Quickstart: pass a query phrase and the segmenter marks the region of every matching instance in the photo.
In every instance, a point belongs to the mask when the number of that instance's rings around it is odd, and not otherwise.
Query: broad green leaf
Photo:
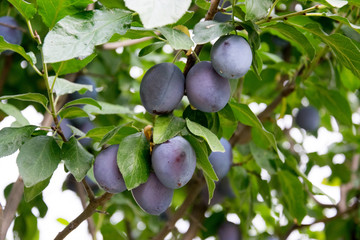
[[[344,68],[341,69],[340,75],[340,79],[342,83],[345,87],[351,91],[355,92],[356,90],[360,88],[360,78],[356,77],[350,70],[344,67]]]
[[[174,25],[172,26],[183,25],[191,19],[195,13],[194,11],[188,11],[174,24],[172,24]]]
[[[246,14],[246,20],[257,20],[262,18],[266,16],[270,7],[271,7],[272,3],[272,1],[270,0],[248,0],[245,2]]]
[[[354,75],[360,78],[360,48],[349,38],[345,36],[340,34],[336,34],[328,35],[321,29],[319,24],[308,24],[304,26],[297,25],[293,25],[297,27],[308,31],[317,36],[330,47],[335,54],[339,62],[352,71]]]
[[[32,65],[36,64],[36,60],[35,56],[32,52],[26,53],[24,49],[19,45],[9,43],[4,40],[3,36],[0,36],[0,53],[6,50],[10,50],[18,53],[19,54]]]
[[[153,43],[141,49],[138,55],[140,56],[138,57],[142,57],[145,56],[150,53],[157,50],[158,49],[164,46],[165,44],[165,42],[157,42]]]
[[[12,105],[7,103],[7,104],[0,102],[0,110],[7,114],[7,115],[12,116],[14,117],[19,124],[20,125],[22,126],[29,125],[29,123],[28,121],[16,107]]]
[[[266,29],[273,29],[272,33],[284,38],[289,41],[296,47],[301,51],[307,55],[311,59],[313,58],[315,54],[315,50],[311,43],[309,41],[305,36],[304,34],[303,34],[294,27],[286,24],[284,23],[278,23],[276,24],[267,26]]]
[[[31,137],[31,135],[37,127],[35,126],[29,125],[27,126],[14,128],[12,127],[7,127],[0,130],[0,157],[8,156],[9,155],[15,152],[20,148],[23,143]]]
[[[40,14],[42,18],[44,23],[51,29],[53,28],[56,22],[57,22],[64,17],[68,15],[72,15],[81,11],[84,11],[88,4],[90,4],[94,2],[91,0],[60,0],[62,1],[56,0],[37,0],[37,4],[39,9],[39,14]]]
[[[349,3],[348,2],[347,0],[325,0],[328,4],[332,6],[332,7],[341,8]],[[322,2],[324,2],[324,0],[319,1]]]
[[[144,133],[140,132],[128,136],[123,139],[119,145],[117,157],[117,162],[121,173],[122,173],[127,189],[130,190],[134,188],[147,181],[149,175],[150,169],[150,148],[149,143],[145,137]]]
[[[206,175],[212,180],[217,181],[219,180],[208,158],[209,155],[208,152],[206,144],[204,141],[199,141],[196,137],[189,135],[185,135],[184,138],[190,143],[196,154],[196,161],[197,167],[203,171],[205,175]]]
[[[61,156],[67,169],[68,169],[78,182],[79,182],[84,178],[91,167],[94,157],[94,156],[87,151],[78,141],[75,137],[71,137],[68,142],[64,142],[62,146],[62,154]]]
[[[186,12],[190,6],[192,0],[180,0],[182,1],[174,0],[124,0],[127,8],[137,12],[138,13],[143,24],[145,28],[152,28],[159,27],[174,23],[178,21]]]
[[[214,180],[212,180],[209,176],[205,174],[204,176],[207,184],[209,196],[208,204],[210,204],[211,200],[213,197],[216,185],[215,184]]]
[[[163,27],[159,29],[162,35],[164,35],[167,40],[172,47],[176,50],[183,50],[181,49],[189,50],[194,44],[190,37],[183,32],[179,30],[168,27]]]
[[[155,144],[160,144],[178,135],[185,127],[185,121],[181,118],[176,117],[172,115],[168,115],[163,116],[160,116],[156,117],[154,126],[153,135],[153,140]]]
[[[53,173],[57,167],[61,159],[61,151],[54,138],[49,136],[38,136],[31,139],[21,146],[19,154],[17,158],[17,164],[19,169],[20,175],[23,179],[26,187],[30,187],[50,177]]]
[[[225,23],[213,21],[203,21],[205,22],[200,22],[195,25],[194,30],[194,35],[193,40],[198,44],[204,44],[211,41],[232,31],[235,29],[233,25],[229,23]]]
[[[50,181],[51,177],[51,175],[49,178],[45,179],[45,180],[38,183],[33,186],[28,188],[26,187],[24,187],[24,197],[26,202],[29,202],[41,193],[48,185]]]
[[[257,128],[269,142],[274,149],[277,153],[281,161],[285,162],[284,156],[278,148],[276,142],[274,135],[266,130],[263,126],[259,119],[257,117],[250,109],[247,105],[243,104],[235,103],[230,103],[230,105],[237,120],[246,125]]]
[[[306,215],[306,211],[304,199],[305,199],[303,187],[301,183],[298,178],[288,171],[281,171],[279,172],[278,173],[278,177],[282,190],[284,194],[283,195],[288,206],[287,207],[289,210],[291,215],[295,218],[296,218],[299,224]]]
[[[127,136],[135,133],[138,132],[135,128],[129,126],[123,125],[121,125],[114,128],[104,135],[99,144],[99,147],[101,147],[105,144],[108,143],[112,145],[113,144],[119,144],[122,139]]]
[[[129,114],[134,113],[128,108],[123,106],[117,105],[112,104],[100,101],[97,101],[101,108],[89,105],[85,105],[83,109],[87,112],[87,113],[96,115],[98,114],[102,115],[111,114],[118,114],[120,115],[125,114]]]
[[[76,107],[68,107],[63,109],[58,113],[60,117],[64,119],[64,118],[71,119],[81,117],[89,117],[88,113],[83,110],[82,108]]]
[[[114,128],[113,126],[107,126],[103,127],[99,127],[92,129],[87,132],[86,137],[92,138],[95,142],[98,142],[102,140],[102,139],[105,135],[106,134]]]
[[[52,65],[55,71],[59,76],[67,74],[74,73],[78,72],[91,62],[93,61],[93,60],[96,56],[96,54],[94,53],[84,59],[77,59],[77,58],[69,60],[63,62],[53,63]]]
[[[44,57],[45,63],[51,63],[69,60],[77,57],[84,58],[90,55],[94,52],[94,47],[108,42],[114,33],[123,34],[126,32],[132,19],[131,13],[127,11],[119,9],[104,9],[102,10],[98,10],[88,11],[65,17],[58,22],[50,32],[46,35],[43,47]]]
[[[15,99],[23,101],[28,101],[40,103],[46,110],[48,101],[47,99],[44,95],[37,93],[27,93],[25,94],[12,95],[4,96],[0,97],[0,100],[13,99]]]
[[[98,109],[102,109],[101,105],[95,100],[91,98],[79,98],[81,99],[77,99],[69,102],[64,105],[63,108],[65,108],[71,106],[78,105],[87,104],[100,108]]]
[[[276,171],[272,165],[271,166],[270,160],[276,158],[276,155],[273,153],[262,148],[258,147],[253,143],[250,143],[250,147],[252,155],[258,165],[262,168],[266,170],[271,174],[275,174]]]
[[[77,91],[81,94],[83,94],[87,91],[96,91],[94,90],[92,85],[90,85],[74,83],[65,79],[57,77],[56,80],[55,77],[56,76],[52,76],[48,78],[50,87],[53,85],[53,81],[55,80],[54,88],[53,87],[53,92],[57,94],[59,96],[72,93]]]
[[[201,8],[207,10],[210,8],[211,4],[211,2],[206,0],[195,0],[195,4]]]
[[[225,152],[225,150],[224,148],[215,134],[213,133],[208,129],[197,123],[192,121],[187,118],[186,121],[186,125],[190,132],[195,135],[201,137],[205,139],[209,146],[213,153],[214,152]]]
[[[32,18],[35,14],[37,10],[36,10],[35,6],[31,3],[27,2],[23,0],[8,0],[20,13],[24,18],[28,20]]]
[[[322,15],[325,16],[329,18],[333,19],[346,25],[350,27],[358,32],[360,32],[360,26],[358,25],[352,24],[347,18],[339,16],[339,15],[334,14],[330,13],[327,13]]]

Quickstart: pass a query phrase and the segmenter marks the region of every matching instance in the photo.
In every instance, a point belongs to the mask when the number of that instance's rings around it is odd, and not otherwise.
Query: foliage
[[[162,239],[169,234],[175,239],[217,236],[217,229],[234,213],[240,221],[235,224],[244,239],[285,239],[296,231],[315,239],[360,239],[359,179],[360,69],[360,6],[357,1],[323,0],[298,1],[286,0],[235,0],[223,8],[219,0],[160,0],[96,0],[62,1],[50,0],[9,0],[0,2],[0,16],[10,15],[16,19],[24,36],[21,45],[9,43],[0,35],[0,120],[10,115],[16,119],[12,126],[0,130],[0,158],[19,151],[16,161],[22,178],[4,190],[8,205],[0,213],[0,240],[4,239],[8,226],[15,218],[13,230],[20,239],[38,239],[37,220],[31,208],[38,208],[42,219],[48,210],[41,193],[49,184],[54,171],[59,165],[85,185],[86,193],[78,189],[78,194],[89,203],[83,213],[71,224],[64,220],[65,228],[55,239],[62,239],[87,218],[93,238],[98,230],[105,239]],[[230,79],[231,96],[225,107],[217,112],[204,112],[194,109],[185,95],[172,113],[164,115],[151,115],[143,108],[140,97],[140,83],[147,70],[159,63],[172,62],[186,75],[198,60],[209,61],[212,44],[220,37],[234,33],[246,39],[251,48],[253,61],[250,70],[240,79]],[[159,216],[153,216],[141,211],[129,191],[144,185],[152,174],[151,153],[155,145],[164,143],[176,136],[181,136],[190,143],[196,155],[196,170],[190,182],[180,189],[174,190],[172,202],[166,212]],[[117,163],[128,190],[114,195],[101,190],[94,194],[83,179],[90,177],[94,160],[103,148],[118,144]],[[232,144],[233,162],[227,177],[219,181],[207,157],[213,152],[223,152],[224,148],[220,142],[222,136]],[[341,188],[341,199],[336,203],[308,180],[309,173],[318,167],[331,168],[331,174],[322,182]],[[309,105],[317,109],[320,117],[320,129],[309,132],[299,127],[294,120],[299,109]],[[321,152],[312,151],[306,144],[308,139],[314,139],[324,133],[337,132],[342,140],[334,143]],[[50,121],[44,121],[41,126],[30,125],[20,111],[31,104]],[[69,93],[97,91],[97,99],[87,98],[69,99]],[[190,229],[184,234],[179,232],[174,224],[181,218],[190,222]],[[97,87],[73,82],[81,75],[92,77]],[[228,22],[212,21],[217,11],[232,15]],[[124,212],[124,219],[115,225],[109,220],[115,211]],[[19,199],[16,212],[6,209],[15,199]],[[255,219],[260,218],[265,222],[265,229],[257,228]],[[324,223],[324,232],[310,227],[316,223]],[[336,214],[330,217],[325,213],[328,208],[336,210]],[[144,231],[136,227],[139,220],[147,226]],[[253,106],[266,105],[259,114]],[[71,117],[73,125],[60,124]],[[90,119],[93,127],[81,127]],[[320,202],[318,197],[325,194],[326,203]],[[110,214],[95,211],[100,207]],[[224,180],[227,185],[226,192],[221,186]],[[24,188],[24,198],[21,191],[14,190]]]

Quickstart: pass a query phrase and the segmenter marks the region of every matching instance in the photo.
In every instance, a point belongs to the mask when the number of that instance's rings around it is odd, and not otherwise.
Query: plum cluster
[[[244,38],[236,35],[228,35],[220,38],[213,46],[211,52],[211,62],[207,61],[203,61],[198,63],[192,67],[185,78],[181,71],[176,65],[169,63],[161,63],[154,66],[145,73],[140,86],[140,95],[142,103],[146,110],[152,114],[166,114],[172,112],[179,104],[183,96],[185,91],[191,105],[204,112],[216,112],[224,108],[230,98],[231,92],[229,79],[239,78],[245,75],[250,68],[252,61],[252,52],[250,46]]]
[[[311,106],[307,106],[309,107],[304,107],[299,110],[295,118],[295,123],[296,121],[297,125],[306,130],[310,132],[314,132],[315,131],[319,128],[320,120],[319,113],[316,108],[315,108]]]
[[[4,17],[0,17],[0,34],[4,39],[6,41],[9,43],[18,45],[21,43],[23,35],[20,29],[18,24],[14,18],[10,16],[2,16]],[[4,54],[8,55],[12,53],[12,51],[4,51]]]
[[[164,212],[170,206],[172,199],[174,190],[184,186],[191,178],[195,170],[196,164],[196,156],[194,151],[189,142],[179,135],[167,141],[154,147],[151,159],[152,165],[154,172],[150,173],[148,180],[146,182],[131,190],[134,199],[141,208],[146,212],[153,215],[158,215]],[[95,160],[94,167],[94,175],[96,180],[105,191],[112,193],[118,193],[127,189],[122,175],[117,164],[117,159],[118,145],[113,145],[100,152]]]

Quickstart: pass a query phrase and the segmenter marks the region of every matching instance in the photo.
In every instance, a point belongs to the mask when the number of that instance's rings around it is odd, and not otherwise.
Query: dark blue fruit
[[[73,126],[80,130],[84,133],[86,134],[88,131],[94,128],[94,124],[87,118],[77,118],[75,119],[63,119],[60,124],[60,126],[64,135],[67,140],[73,135],[72,131],[68,125]],[[91,143],[91,139],[89,138],[83,138],[78,141],[84,146],[89,146]],[[77,121],[78,119],[82,119],[81,121]]]
[[[184,186],[191,178],[195,170],[196,164],[196,156],[194,151],[190,143],[181,136],[177,136],[159,145],[155,146],[152,155],[152,166],[156,175],[162,184],[169,188],[174,189],[180,188]]]
[[[295,121],[300,127],[310,132],[315,131],[318,129],[320,121],[320,119],[318,111],[314,107],[310,106],[306,107],[304,107],[300,109],[296,116]]]
[[[212,152],[209,157],[209,160],[212,165],[215,172],[219,179],[219,180],[226,176],[231,166],[233,157],[232,153],[232,149],[231,145],[225,138],[221,138],[220,141],[224,148],[225,148],[225,152]]]
[[[76,182],[76,180],[72,174],[69,174],[66,178],[65,183],[64,181],[63,189],[65,186],[65,188],[70,190],[74,192],[76,192],[78,191],[76,187],[77,180]],[[85,180],[93,192],[95,193],[99,191],[99,189],[98,185],[87,176],[85,176]],[[82,184],[80,183],[81,184],[80,186],[82,187]]]
[[[252,52],[249,44],[243,37],[235,35],[226,35],[228,36],[223,36],[216,41],[211,50],[211,62],[214,68],[218,74],[224,77],[229,79],[233,79],[238,78],[243,76],[247,73],[250,68],[252,61]]]
[[[126,188],[124,180],[119,170],[117,163],[117,157],[118,145],[113,145],[102,151],[98,154],[95,160],[94,165],[94,176],[99,185],[106,191],[112,193],[116,193],[123,192]]]
[[[143,105],[148,112],[152,114],[164,114],[172,112],[176,108],[180,102],[184,94],[184,87],[185,79],[180,69],[175,65],[171,63],[161,63],[154,66],[147,71],[142,80],[140,87],[140,93],[141,101]]]
[[[221,22],[225,22],[230,21],[232,17],[231,15],[231,11],[227,12],[228,14],[223,13],[223,12],[220,11],[216,13],[213,19],[214,21]],[[223,2],[225,1],[221,0],[219,3],[219,7],[221,8],[225,8],[231,6],[231,4],[230,0]]]
[[[218,234],[219,240],[241,240],[242,238],[239,228],[236,224],[226,221],[220,226],[218,230]]]
[[[77,77],[74,83],[89,85],[90,85],[93,87],[93,91],[87,91],[83,94],[78,93],[80,92],[75,92],[69,95],[70,100],[75,100],[81,98],[90,98],[95,99],[97,98],[96,85],[94,81],[91,77],[83,75],[82,75],[78,77]]]
[[[173,194],[173,189],[168,188],[163,185],[158,179],[154,173],[150,173],[150,175],[147,181],[136,188],[132,190],[132,194],[135,200],[140,207],[146,212],[153,215],[159,215],[164,212],[170,205],[172,200]]]
[[[72,125],[72,124],[69,119],[62,119],[61,123],[60,124],[61,129],[63,133],[63,134],[67,140],[71,137],[73,133],[72,132],[69,126],[67,125]]]
[[[224,108],[229,100],[231,91],[230,90],[230,85],[228,79],[221,77],[213,68],[211,62],[203,61],[205,62],[200,62],[191,68],[187,75],[186,80],[186,93],[191,105],[200,110],[204,112],[216,112]]]
[[[8,42],[8,43],[20,45],[20,44],[22,40],[22,33],[19,29],[19,26],[14,18],[9,16],[3,16],[5,17],[0,17],[0,23],[4,24],[5,25],[0,25],[0,36],[3,36],[4,40]]]

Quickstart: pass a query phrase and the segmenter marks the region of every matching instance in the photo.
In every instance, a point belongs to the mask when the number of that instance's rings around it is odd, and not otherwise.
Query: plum
[[[219,240],[241,240],[242,238],[242,236],[238,226],[235,224],[231,222],[226,221],[222,224],[221,224],[218,230],[218,234]]]
[[[94,176],[99,185],[106,191],[112,193],[117,193],[122,192],[127,189],[122,175],[119,170],[117,163],[117,153],[119,145],[112,145],[99,153],[96,158],[94,164]]]
[[[215,15],[213,19],[214,21],[221,22],[225,22],[230,21],[232,17],[231,16],[230,14],[226,14],[221,11],[218,11]],[[221,0],[219,3],[219,7],[224,8],[231,6],[231,4],[230,0]],[[233,13],[230,11],[226,13]]]
[[[185,78],[180,69],[175,65],[171,63],[160,63],[150,68],[145,74],[142,80],[140,87],[140,95],[141,101],[143,105],[148,112],[152,114],[166,114],[172,112],[178,105],[183,97],[184,93]]]
[[[238,78],[243,76],[247,73],[250,68],[252,61],[252,52],[249,44],[243,37],[235,35],[227,35],[219,38],[212,47],[211,52],[211,61],[212,65],[218,74],[225,78],[232,79]]]
[[[213,167],[215,172],[219,179],[219,180],[226,176],[231,166],[233,157],[232,153],[232,149],[231,145],[225,138],[221,138],[220,141],[224,148],[225,148],[225,152],[212,152],[209,157],[209,160]]]
[[[173,194],[173,189],[168,188],[161,183],[154,173],[150,173],[148,180],[146,182],[135,188],[131,191],[134,198],[138,205],[146,212],[153,215],[159,215],[164,212],[170,205],[172,200]]]
[[[213,68],[211,63],[207,61],[203,61],[198,63],[190,69],[187,75],[186,80],[186,90],[187,96],[191,105],[200,110],[204,112],[216,112],[224,108],[229,100],[231,92],[229,80],[220,76]]]
[[[88,98],[97,99],[96,85],[94,81],[91,77],[83,75],[80,76],[75,79],[74,83],[75,83],[87,85],[91,85],[93,87],[93,91],[87,91],[83,94],[78,93],[80,92],[75,92],[69,95],[69,99],[72,100],[74,100],[82,98]]]
[[[72,174],[68,174],[68,175],[65,180],[63,187],[63,189],[68,189],[74,192],[77,192],[76,185],[76,180]],[[85,180],[93,192],[95,193],[99,191],[99,189],[98,185],[87,176],[85,176]]]
[[[22,33],[19,29],[19,26],[14,18],[9,16],[2,16],[4,17],[0,17],[0,23],[1,23],[5,25],[0,25],[0,36],[3,36],[4,40],[8,42],[9,43],[18,45],[21,43],[23,34]]]
[[[309,107],[304,107],[300,109],[296,116],[295,121],[300,127],[308,131],[312,132],[317,130],[319,126],[320,120],[319,114],[316,108],[315,108],[311,106],[307,106]]]
[[[177,136],[159,145],[155,146],[152,155],[152,166],[156,175],[162,184],[169,188],[174,189],[180,188],[186,184],[191,178],[195,170],[196,164],[196,157],[195,152],[189,142],[180,136]]]

